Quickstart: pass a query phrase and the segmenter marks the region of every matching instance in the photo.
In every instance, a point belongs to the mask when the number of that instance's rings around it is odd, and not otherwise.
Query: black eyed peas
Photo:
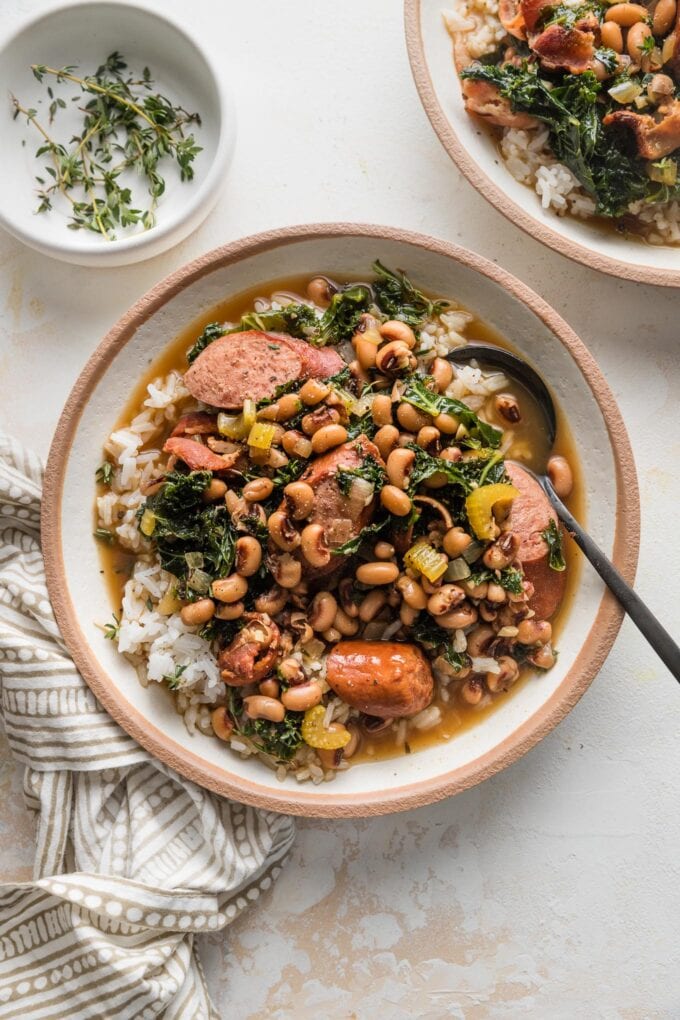
[[[375,545],[373,551],[375,557],[380,560],[389,560],[395,556],[395,548],[392,544],[380,539]]]
[[[411,498],[401,489],[391,484],[383,487],[380,493],[380,499],[381,503],[389,513],[402,517],[410,513],[412,506]]]
[[[437,455],[440,442],[440,433],[438,429],[431,425],[426,425],[419,430],[416,437],[416,441],[417,445],[424,449],[432,455]]]
[[[271,590],[256,597],[254,603],[255,612],[266,614],[273,616],[282,611],[288,600],[289,592],[275,585]]]
[[[551,624],[547,621],[538,621],[534,619],[527,619],[521,621],[518,626],[517,640],[520,644],[527,645],[545,645],[551,641],[552,633],[552,629]]]
[[[442,542],[444,550],[450,558],[456,558],[462,555],[472,542],[471,536],[464,531],[461,527],[454,527],[446,532]]]
[[[233,603],[222,603],[215,609],[215,617],[220,620],[231,621],[239,618],[245,613],[245,605],[241,600]]]
[[[287,454],[305,459],[310,458],[312,451],[311,442],[308,437],[298,430],[290,430],[285,432],[282,438],[282,445]]]
[[[519,666],[515,659],[509,656],[502,656],[497,660],[500,667],[500,672],[487,672],[486,677],[486,685],[490,692],[495,693],[508,690],[510,686],[515,683],[519,675]]]
[[[275,544],[282,550],[286,552],[291,552],[300,545],[301,541],[300,533],[295,528],[293,523],[284,511],[276,511],[270,515],[267,524],[270,535]]]
[[[500,585],[494,582],[489,582],[486,598],[488,602],[496,604],[501,604],[506,601],[507,597],[505,589]]]
[[[340,597],[340,601],[342,608],[346,614],[352,618],[358,617],[358,605],[355,599],[357,592],[352,578],[347,577],[342,580],[338,586],[338,590]]]
[[[409,403],[405,402],[401,402],[397,407],[396,416],[400,425],[409,432],[416,433],[423,427],[432,423],[432,418]]]
[[[573,475],[568,461],[564,457],[557,455],[553,455],[549,460],[547,466],[548,476],[557,495],[562,499],[568,498],[573,488]]]
[[[326,277],[318,276],[310,280],[306,289],[309,300],[320,307],[325,308],[330,304],[331,300],[337,289]]]
[[[393,563],[382,561],[375,561],[362,564],[357,567],[355,575],[359,582],[371,586],[387,585],[396,581],[399,575],[399,569],[397,565]]]
[[[556,657],[551,645],[549,643],[535,649],[528,657],[532,664],[541,669],[550,669],[555,663]]]
[[[626,44],[628,52],[633,62],[640,63],[647,51],[646,47],[648,39],[652,38],[652,30],[646,22],[638,22],[630,27],[627,37]]]
[[[275,420],[278,422],[285,422],[299,413],[302,408],[302,403],[299,397],[295,394],[284,394],[276,403],[277,411]]]
[[[444,393],[452,381],[453,375],[453,367],[447,359],[436,357],[433,362],[430,371],[435,381],[436,386],[439,393]]]
[[[399,489],[404,490],[408,488],[411,473],[414,467],[416,454],[413,450],[403,448],[399,448],[389,453],[386,463],[386,470],[389,481],[391,485]]]
[[[412,329],[404,322],[397,320],[389,320],[379,326],[379,332],[381,337],[385,340],[403,343],[407,348],[412,349],[416,346],[416,337]]]
[[[495,636],[495,630],[490,626],[483,625],[478,627],[467,636],[467,652],[472,657],[484,656],[486,649]]]
[[[615,4],[609,7],[605,15],[605,23],[612,21],[623,27],[629,28],[635,24],[645,21],[647,17],[647,9],[640,5],[630,2],[624,2]]]
[[[338,424],[330,424],[323,427],[313,434],[311,441],[312,445],[312,451],[317,454],[321,454],[346,442],[348,437],[347,430],[342,426]]]
[[[313,508],[315,499],[314,492],[311,486],[304,482],[300,481],[296,481],[289,484],[284,488],[283,493],[287,511],[290,517],[294,520],[304,520],[309,516]]]
[[[400,619],[403,625],[410,628],[414,623],[418,616],[420,611],[418,609],[414,608],[403,602],[400,607],[399,612]]]
[[[213,600],[209,598],[203,598],[184,606],[180,612],[180,616],[184,624],[188,626],[198,626],[208,622],[215,615],[215,604]]]
[[[448,435],[456,435],[459,429],[460,425],[459,421],[453,416],[446,413],[441,413],[434,418],[433,421],[434,426],[442,433]]]
[[[245,711],[248,717],[253,720],[264,719],[274,722],[281,722],[285,716],[285,708],[281,701],[274,698],[261,695],[253,695],[243,699],[243,703]]]
[[[300,582],[302,577],[302,564],[289,553],[284,553],[276,558],[271,558],[269,562],[271,572],[280,587],[286,589],[295,589]]]
[[[330,561],[331,553],[326,541],[324,528],[320,523],[308,524],[303,530],[301,537],[301,548],[303,556],[312,567],[322,567],[327,565]]]
[[[623,53],[623,37],[621,28],[616,22],[611,21],[607,22],[603,22],[600,27],[601,31],[601,40],[604,47],[612,49],[618,54]]]
[[[374,396],[371,404],[371,412],[373,421],[376,425],[381,426],[392,424],[392,402],[391,397],[385,394],[379,394]]]
[[[212,711],[211,716],[211,722],[215,735],[221,740],[225,741],[229,739],[234,729],[234,724],[229,716],[225,706],[219,706]]]
[[[324,405],[303,417],[301,423],[301,427],[304,433],[311,437],[322,428],[328,425],[339,423],[341,418],[340,412],[336,408]]]
[[[658,37],[665,36],[671,29],[675,22],[677,5],[676,0],[659,0],[655,7],[652,19],[652,27],[654,35]]]
[[[226,495],[227,489],[226,483],[220,479],[213,478],[204,492],[203,497],[207,502],[213,502],[222,499]]]
[[[520,544],[518,537],[511,532],[507,532],[499,537],[495,542],[486,549],[483,555],[483,561],[485,566],[492,570],[501,570],[507,567],[511,564],[517,553]]]
[[[235,543],[235,569],[236,573],[244,577],[250,577],[257,573],[262,561],[262,549],[258,540],[252,536],[241,536]]]
[[[494,406],[499,415],[509,422],[515,424],[521,422],[521,413],[519,403],[513,395],[509,394],[497,394],[494,400]]]
[[[359,620],[350,616],[344,609],[338,608],[332,625],[334,629],[338,631],[341,635],[346,637],[355,635],[359,629]]]
[[[484,692],[482,682],[476,677],[473,676],[466,679],[461,689],[461,696],[466,703],[473,706],[479,704],[483,696]]]
[[[383,459],[387,460],[392,450],[397,446],[399,439],[399,430],[393,425],[385,425],[378,430],[375,435],[373,441],[375,445],[378,449]]]
[[[430,614],[436,616],[440,616],[447,613],[461,604],[465,601],[465,592],[458,586],[454,584],[444,584],[431,595],[427,601],[427,609]]]
[[[243,487],[242,494],[244,499],[249,502],[260,502],[267,499],[272,493],[274,486],[273,481],[269,478],[265,477],[261,477],[252,480]]]
[[[309,682],[295,686],[290,688],[281,695],[281,702],[286,709],[292,711],[302,712],[319,704],[322,700],[323,694],[320,684],[314,681]]]
[[[463,603],[457,608],[443,614],[437,617],[437,622],[439,626],[445,629],[450,630],[464,629],[476,623],[478,619],[478,610],[472,605]]]
[[[428,598],[422,586],[414,579],[403,574],[396,582],[396,586],[401,593],[404,601],[407,605],[414,609],[419,610],[425,609],[428,603]]]
[[[270,698],[278,699],[280,694],[280,683],[272,677],[261,682],[258,686],[259,693]]]
[[[316,594],[312,602],[309,617],[309,624],[316,632],[323,632],[329,629],[332,625],[338,609],[337,601],[331,592],[323,591]]]
[[[417,359],[406,344],[400,341],[391,341],[379,349],[376,356],[376,369],[383,374],[398,375],[414,371],[417,366]]]
[[[384,589],[380,588],[375,588],[368,592],[359,607],[359,618],[363,623],[367,623],[373,620],[384,607],[387,603],[387,595]]]
[[[248,590],[248,583],[245,577],[238,574],[232,574],[230,576],[213,581],[212,586],[212,593],[213,597],[222,602],[229,603],[234,603],[240,601],[246,594]]]
[[[330,394],[330,385],[319,379],[308,379],[303,385],[299,392],[299,396],[303,403],[308,406],[314,406],[324,400]]]

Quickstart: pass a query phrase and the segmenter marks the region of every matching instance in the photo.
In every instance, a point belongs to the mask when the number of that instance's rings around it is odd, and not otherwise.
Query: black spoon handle
[[[623,607],[640,631],[675,678],[680,682],[680,648],[636,593],[627,583],[589,535],[580,525],[558,497],[548,479],[541,476],[540,481],[561,521],[572,535],[576,543]]]

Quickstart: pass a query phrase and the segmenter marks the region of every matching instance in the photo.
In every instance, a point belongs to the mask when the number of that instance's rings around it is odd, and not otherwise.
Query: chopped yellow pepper
[[[265,451],[270,449],[273,440],[276,434],[276,429],[275,425],[264,422],[256,422],[249,431],[247,442],[249,447],[257,450],[261,450]]]
[[[495,506],[499,504],[507,506],[519,495],[519,491],[512,485],[504,483],[497,483],[481,486],[472,492],[466,499],[466,512],[471,526],[477,538],[483,540],[492,540],[496,535],[493,511]]]
[[[156,525],[156,517],[152,510],[146,509],[143,513],[140,522],[140,530],[146,537],[150,537],[154,532]]]
[[[433,583],[441,577],[448,567],[448,560],[446,556],[439,552],[422,537],[404,554],[404,561],[407,566],[418,571]]]
[[[234,440],[243,439],[248,434],[256,420],[256,405],[254,400],[247,398],[244,401],[242,414],[237,416],[231,416],[221,412],[218,415],[217,422],[218,430],[221,435]]]
[[[326,729],[323,724],[327,709],[322,705],[318,705],[305,711],[301,727],[301,734],[304,741],[308,746],[319,749],[335,750],[346,746],[351,738],[351,733],[347,730],[334,731]]]

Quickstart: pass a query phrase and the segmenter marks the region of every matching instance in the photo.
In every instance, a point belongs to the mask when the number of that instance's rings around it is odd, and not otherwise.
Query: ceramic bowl
[[[452,42],[444,24],[442,10],[452,6],[451,0],[405,0],[405,23],[408,51],[415,82],[428,117],[447,152],[471,184],[504,215],[534,238],[588,267],[630,280],[673,287],[680,287],[680,247],[656,246],[620,235],[614,230],[590,221],[569,216],[559,217],[552,211],[543,209],[539,198],[533,189],[516,181],[499,156],[497,142],[488,126],[466,113],[454,64]]]
[[[99,626],[111,616],[111,603],[101,576],[98,550],[91,536],[94,477],[104,443],[138,379],[173,337],[223,298],[289,274],[362,275],[376,258],[407,271],[419,285],[460,301],[511,340],[548,380],[570,423],[577,449],[589,452],[583,467],[588,527],[628,580],[632,580],[637,560],[639,517],[636,475],[623,421],[607,384],[586,348],[562,319],[535,293],[491,262],[445,242],[388,228],[347,224],[319,225],[279,230],[245,239],[215,250],[173,274],[135,304],[103,340],[78,379],[59,422],[48,461],[43,507],[43,543],[50,595],[64,639],[85,679],[114,718],[148,750],[199,784],[241,801],[294,814],[330,816],[371,815],[421,805],[463,790],[510,764],[552,729],[581,696],[604,661],[620,625],[622,612],[591,569],[584,568],[561,634],[559,661],[551,671],[521,688],[482,723],[444,744],[396,759],[356,765],[327,785],[298,784],[293,777],[281,783],[261,761],[240,759],[216,740],[188,734],[181,719],[154,683],[142,688],[133,668],[104,637]]]
[[[181,28],[163,16],[125,2],[86,2],[57,7],[27,23],[6,42],[0,51],[0,96],[15,95],[26,109],[35,108],[38,120],[46,129],[49,124],[47,85],[67,101],[67,109],[58,109],[52,132],[57,141],[81,130],[82,119],[69,97],[78,93],[77,85],[59,84],[46,77],[42,85],[33,76],[31,64],[43,64],[56,68],[77,64],[76,74],[91,74],[114,50],[121,53],[131,70],[139,73],[148,65],[158,90],[189,111],[200,113],[202,124],[191,129],[201,150],[194,162],[194,181],[182,184],[176,164],[165,161],[159,168],[167,183],[159,204],[154,228],[133,234],[118,230],[118,240],[108,241],[96,232],[69,229],[68,203],[58,195],[50,212],[37,214],[36,173],[49,181],[44,169],[50,158],[34,156],[43,139],[23,116],[14,121],[12,102],[3,100],[0,123],[3,139],[3,168],[0,195],[0,224],[17,238],[42,253],[64,261],[89,266],[119,266],[152,257],[181,241],[201,223],[216,201],[232,155],[235,138],[235,114],[221,74],[206,52]],[[146,199],[145,187],[132,179],[133,198]]]

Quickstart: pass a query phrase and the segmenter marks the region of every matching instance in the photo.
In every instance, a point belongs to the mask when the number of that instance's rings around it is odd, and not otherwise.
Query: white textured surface
[[[369,822],[302,822],[292,863],[275,889],[237,923],[224,941],[209,947],[209,971],[224,1017],[254,1020],[443,1017],[638,1020],[680,1017],[680,924],[678,687],[628,623],[594,686],[562,725],[518,764],[481,787],[432,808]],[[639,587],[669,628],[677,628],[680,555],[673,533],[680,496],[677,327],[678,294],[591,275],[536,244],[501,219],[459,176],[438,144],[418,103],[405,56],[399,0],[297,0],[293,3],[193,0],[190,25],[197,36],[224,50],[224,66],[239,104],[240,137],[229,181],[215,213],[191,239],[155,261],[102,273],[59,265],[0,235],[0,415],[3,425],[45,454],[58,412],[78,372],[97,340],[135,298],[177,265],[221,242],[271,226],[316,219],[352,219],[390,223],[445,236],[493,258],[533,286],[568,319],[595,353],[622,407],[637,457],[643,500],[643,532]],[[27,875],[32,837],[12,765],[0,768],[3,808],[0,824],[0,870],[7,876]],[[1,31],[11,31],[24,15],[48,7],[32,0],[6,0]],[[164,0],[162,8],[179,18],[188,16],[181,0]]]

